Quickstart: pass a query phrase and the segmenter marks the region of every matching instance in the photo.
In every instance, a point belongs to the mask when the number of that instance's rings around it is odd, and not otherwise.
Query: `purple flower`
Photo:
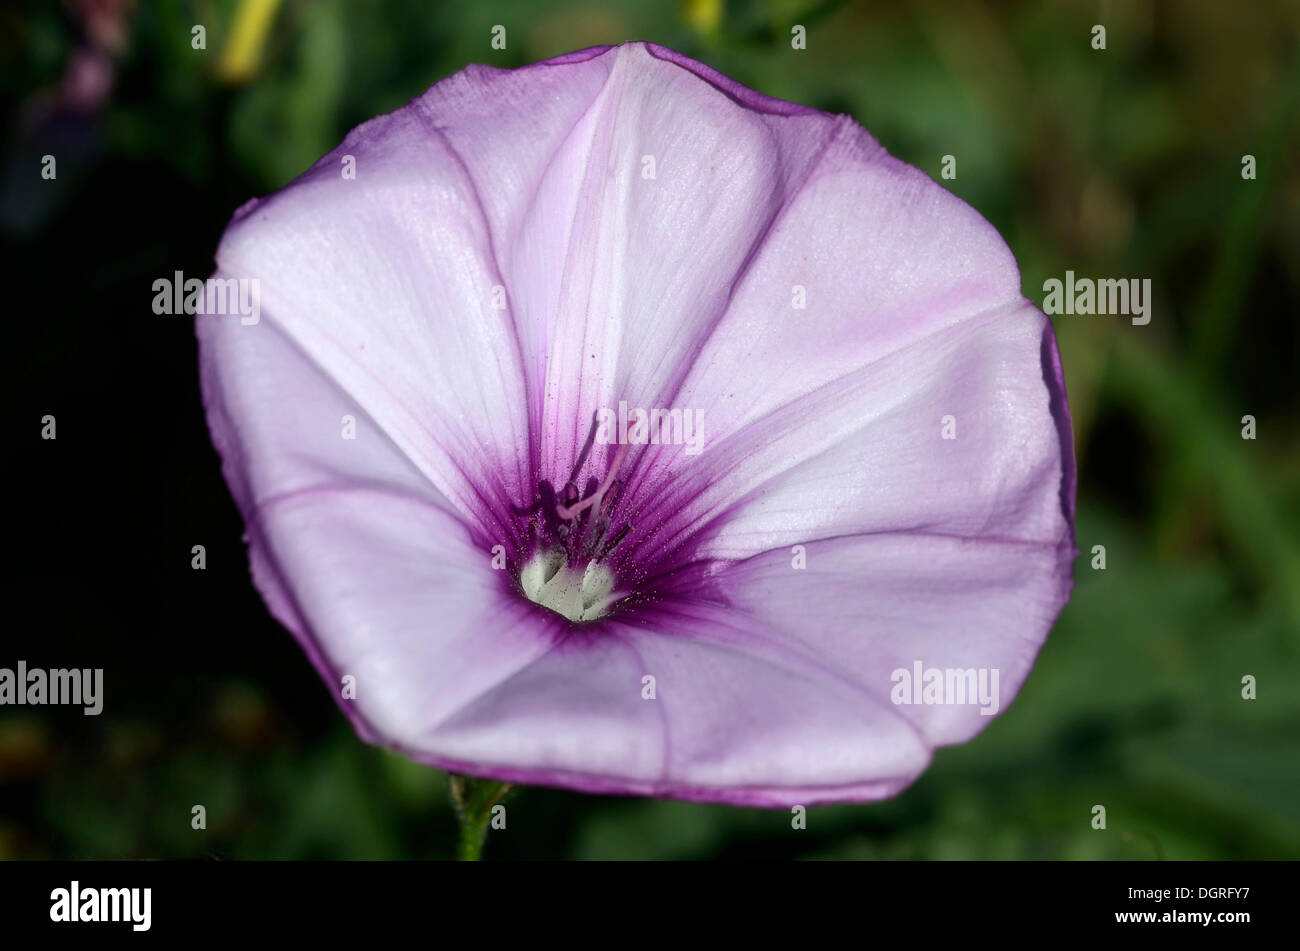
[[[1017,693],[1070,589],[1074,476],[1065,394],[1050,322],[1022,296],[1015,259],[988,222],[921,172],[893,159],[853,120],[766,98],[671,50],[641,43],[586,50],[510,72],[475,65],[441,82],[402,109],[364,124],[287,189],[241,207],[220,243],[217,278],[257,282],[262,319],[200,318],[203,388],[212,435],[246,524],[254,579],[274,615],[295,634],[363,738],[457,772],[592,790],[765,806],[873,799],[896,794],[924,770],[935,747],[969,740]]]

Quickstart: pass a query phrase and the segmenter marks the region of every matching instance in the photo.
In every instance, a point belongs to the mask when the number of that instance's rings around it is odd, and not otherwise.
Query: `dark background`
[[[1021,262],[1025,294],[1041,304],[1043,280],[1064,275],[1151,278],[1156,306],[1149,326],[1103,317],[1055,317],[1073,413],[1080,474],[1076,590],[1018,701],[974,742],[942,752],[914,787],[890,802],[812,809],[806,831],[794,832],[785,813],[526,789],[510,801],[508,831],[491,834],[488,857],[1171,858],[1294,858],[1300,855],[1300,456],[1296,318],[1300,287],[1300,6],[1289,2],[1048,3],[538,2],[427,3],[324,0],[103,1],[13,4],[0,13],[0,66],[5,92],[0,180],[0,251],[7,293],[4,566],[7,593],[0,666],[105,668],[105,714],[86,718],[79,708],[0,708],[0,858],[412,858],[450,856],[455,837],[444,775],[358,742],[291,637],[271,620],[249,582],[239,520],[210,445],[198,397],[192,320],[152,314],[152,281],[177,271],[206,278],[221,230],[240,202],[283,186],[367,117],[393,109],[471,61],[510,67],[595,44],[646,38],[678,49],[767,94],[856,117],[894,154],[939,177],[941,155],[956,155],[958,178],[943,182],[997,226]],[[808,27],[808,50],[790,50],[793,23]],[[43,154],[57,155],[57,180],[39,178]],[[1256,155],[1258,180],[1241,179],[1241,155]],[[1090,828],[1092,805],[1108,807],[1107,831]],[[207,806],[208,830],[190,829],[194,803]],[[507,26],[508,49],[490,49],[492,25]],[[1107,50],[1090,48],[1092,24],[1107,26]],[[1258,678],[1258,700],[1241,699],[1242,675]],[[190,48],[192,25],[206,25],[207,50]],[[1239,438],[1244,414],[1257,417],[1257,440]],[[190,569],[194,544],[207,546],[207,570]],[[1106,571],[1089,567],[1094,544],[1107,546]],[[57,417],[57,440],[40,439],[44,415]]]

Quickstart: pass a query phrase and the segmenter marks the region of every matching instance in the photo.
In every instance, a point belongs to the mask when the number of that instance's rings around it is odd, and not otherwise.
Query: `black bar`
[[[610,917],[615,936],[640,932],[681,935],[697,917],[740,933],[785,919],[799,927],[847,927],[864,945],[910,931],[919,943],[947,936],[993,942],[1013,935],[1065,938],[1130,935],[1150,940],[1208,937],[1217,943],[1288,930],[1294,916],[1288,907],[1294,868],[1286,863],[741,863],[732,864],[572,863],[540,868],[537,863],[209,863],[0,863],[0,916],[6,937],[99,936],[237,938],[282,931],[302,941],[415,930],[428,945],[447,940],[469,924],[489,940],[503,939],[512,928],[543,932],[587,929]],[[126,922],[51,921],[69,905],[74,880],[84,909],[99,905],[102,892],[87,900],[88,889],[150,889],[148,929]],[[130,919],[132,906],[122,904],[120,917]],[[142,906],[134,906],[136,923],[143,925]],[[61,888],[69,900],[58,909]]]

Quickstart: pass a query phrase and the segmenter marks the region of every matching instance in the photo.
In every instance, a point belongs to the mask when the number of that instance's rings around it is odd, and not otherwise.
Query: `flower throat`
[[[519,582],[528,599],[575,622],[590,621],[604,616],[628,594],[617,590],[617,578],[603,561],[633,529],[627,524],[612,532],[612,512],[624,483],[618,476],[628,449],[626,442],[618,444],[602,480],[590,475],[582,492],[576,482],[591,453],[598,427],[594,413],[592,426],[564,487],[558,493],[548,479],[538,483],[538,498],[530,508],[516,513],[530,516],[528,559],[520,571]]]

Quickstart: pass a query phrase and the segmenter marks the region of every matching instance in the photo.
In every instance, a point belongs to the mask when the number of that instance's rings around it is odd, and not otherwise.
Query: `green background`
[[[104,716],[82,717],[79,710],[0,710],[0,858],[418,858],[451,856],[456,836],[444,776],[357,741],[292,639],[267,616],[247,579],[237,515],[219,476],[196,395],[193,333],[150,314],[151,281],[176,269],[206,277],[219,233],[237,204],[285,185],[365,118],[393,109],[472,61],[512,67],[594,44],[645,38],[675,48],[766,94],[856,117],[895,155],[938,177],[943,154],[957,157],[957,179],[942,182],[997,226],[1020,262],[1025,294],[1041,304],[1043,280],[1064,275],[1151,278],[1155,305],[1148,327],[1121,318],[1055,317],[1073,415],[1079,471],[1077,587],[1019,699],[974,742],[942,751],[916,785],[889,802],[812,809],[802,832],[786,813],[527,789],[508,799],[508,830],[490,834],[488,858],[1199,859],[1300,857],[1300,433],[1296,377],[1300,274],[1300,6],[1287,2],[1052,3],[536,2],[279,2],[264,37],[236,37],[239,1],[33,4],[0,13],[6,132],[0,215],[5,261],[39,300],[9,313],[22,336],[5,357],[27,421],[60,407],[59,458],[19,465],[24,503],[52,513],[10,574],[20,602],[0,666],[104,663],[111,691]],[[95,8],[117,25],[120,42],[106,41],[114,88],[91,109],[60,110],[58,88],[73,52],[95,41],[80,10]],[[60,155],[58,186],[42,187],[34,171],[46,151]],[[194,537],[209,540],[209,572],[188,570]],[[206,804],[208,830],[190,829],[190,804]],[[807,26],[807,50],[791,50],[790,27]],[[507,50],[489,47],[492,25],[507,26]],[[191,49],[190,27],[205,24],[207,50]],[[1242,155],[1257,157],[1258,179],[1241,179]],[[1093,23],[1107,26],[1107,49],[1091,48]],[[1094,803],[1107,807],[1107,830],[1090,827]],[[1258,678],[1258,700],[1241,699],[1245,674]],[[1258,439],[1240,438],[1244,414],[1257,418]],[[1090,567],[1092,546],[1106,546],[1106,570]],[[70,559],[89,580],[69,587]],[[239,71],[235,47],[257,65]]]

